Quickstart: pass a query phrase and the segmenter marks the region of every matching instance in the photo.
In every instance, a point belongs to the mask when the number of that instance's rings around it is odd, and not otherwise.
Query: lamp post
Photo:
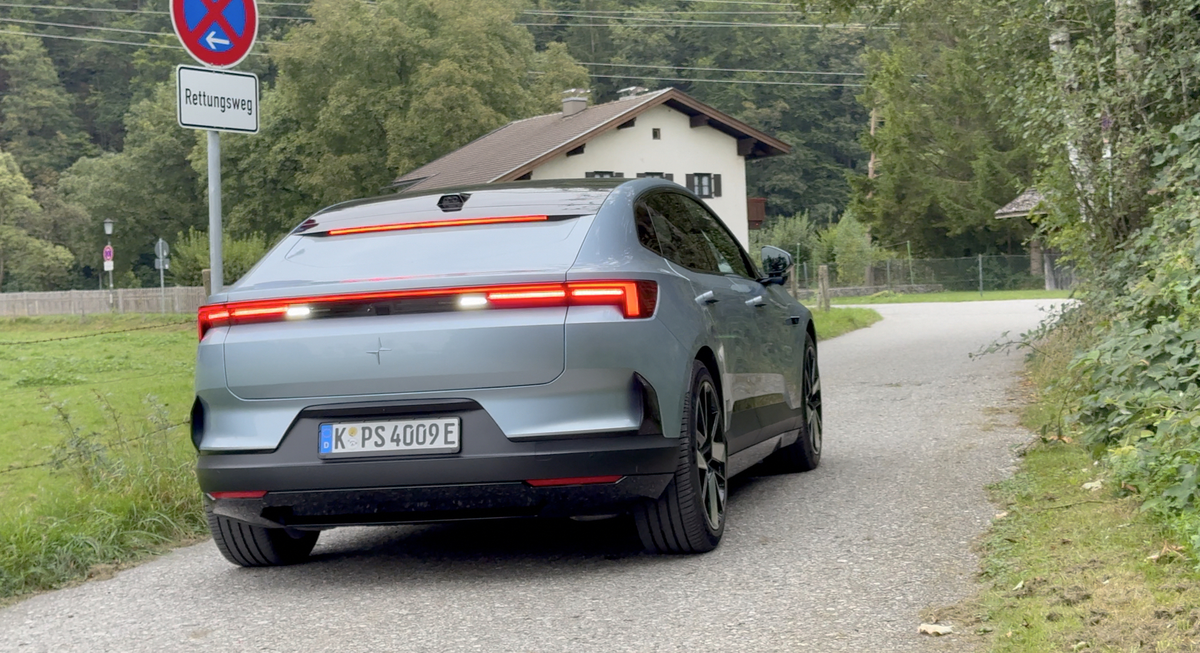
[[[115,221],[110,218],[106,218],[103,222],[104,231],[106,236],[106,250],[111,251],[111,236],[113,232]],[[106,267],[108,272],[110,293],[110,308],[113,304],[113,264],[110,258],[106,257]]]

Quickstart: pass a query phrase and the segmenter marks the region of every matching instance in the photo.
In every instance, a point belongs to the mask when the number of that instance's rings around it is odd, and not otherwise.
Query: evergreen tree
[[[15,157],[22,169],[38,180],[52,180],[54,173],[65,168],[88,149],[86,134],[80,129],[78,119],[72,111],[72,101],[63,89],[53,64],[39,40],[30,37],[5,34],[0,36],[0,71],[3,75],[0,86],[0,146]]]
[[[1019,194],[1031,181],[1034,159],[1030,150],[1011,137],[990,104],[979,100],[989,85],[960,26],[931,22],[914,24],[892,39],[887,50],[876,50],[867,57],[871,78],[864,100],[879,109],[880,125],[875,135],[864,134],[864,144],[878,155],[877,179],[855,178],[855,209],[871,227],[876,238],[886,243],[911,242],[916,251],[928,257],[955,257],[986,253],[1019,253],[1032,230],[1026,220],[997,220],[993,212]]]

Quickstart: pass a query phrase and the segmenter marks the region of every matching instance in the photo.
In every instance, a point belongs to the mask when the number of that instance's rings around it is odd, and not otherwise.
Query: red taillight
[[[198,329],[201,340],[209,328],[305,318],[318,315],[322,310],[337,306],[425,298],[458,299],[458,308],[465,310],[594,305],[610,305],[620,310],[626,319],[648,318],[654,314],[657,301],[657,284],[652,281],[572,281],[574,282],[471,287],[443,288],[316,296],[238,302],[201,306],[198,315]]]
[[[544,479],[525,480],[530,485],[536,487],[548,487],[578,485],[603,484],[616,483],[624,477],[616,474],[608,476],[575,477]]]
[[[549,215],[524,215],[518,216],[467,218],[377,225],[332,229],[326,232],[311,234],[318,236],[334,236],[420,229],[469,226],[495,224],[548,221]]]
[[[234,491],[212,492],[208,495],[214,499],[242,499],[263,498],[268,492],[264,490],[262,491]]]

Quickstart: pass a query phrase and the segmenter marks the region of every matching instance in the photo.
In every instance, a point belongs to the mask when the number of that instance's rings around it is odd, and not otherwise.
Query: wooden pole
[[[818,280],[820,299],[820,305],[822,311],[830,311],[830,301],[829,272],[828,265],[820,265],[818,269]]]

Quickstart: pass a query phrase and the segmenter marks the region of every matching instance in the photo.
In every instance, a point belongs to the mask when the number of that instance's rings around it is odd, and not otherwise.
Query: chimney
[[[564,118],[578,114],[587,108],[588,104],[588,96],[591,92],[590,90],[573,88],[563,92],[562,108],[563,106],[562,114]]]

